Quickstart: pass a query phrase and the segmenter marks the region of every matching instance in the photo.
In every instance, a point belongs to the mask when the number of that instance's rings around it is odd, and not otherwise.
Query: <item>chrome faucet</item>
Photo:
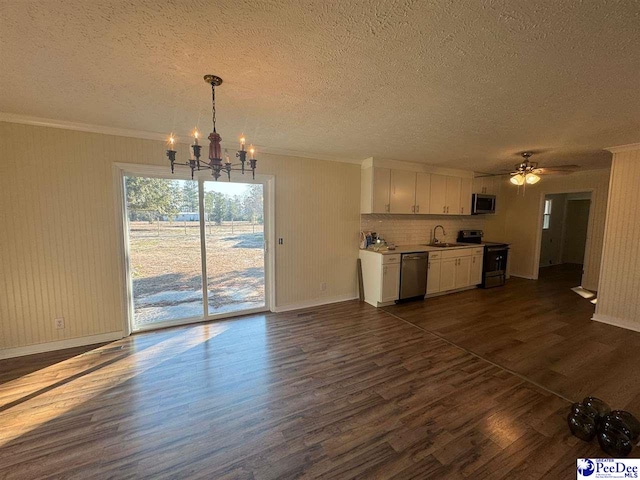
[[[436,236],[436,232],[437,228],[441,228],[443,236],[446,236],[446,233],[443,226],[442,225],[438,225],[434,228],[433,233],[433,243],[436,244],[440,243]]]

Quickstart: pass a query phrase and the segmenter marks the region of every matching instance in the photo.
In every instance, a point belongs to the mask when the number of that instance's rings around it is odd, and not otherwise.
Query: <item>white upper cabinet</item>
[[[418,172],[416,176],[415,213],[420,214],[426,214],[430,213],[430,202],[431,180],[431,174]]]
[[[460,213],[461,178],[459,177],[446,176],[446,213],[450,215],[459,215]]]
[[[442,175],[432,174],[430,184],[430,206],[429,213],[434,214],[446,214],[446,203],[447,181],[447,177]]]
[[[462,171],[460,176],[436,174],[425,172],[418,172],[410,168],[386,168],[386,166],[375,166],[372,159],[367,159],[361,171],[361,214],[425,214],[448,215],[470,215],[472,183],[473,179],[469,176],[464,176]]]
[[[473,180],[470,178],[461,178],[460,201],[460,215],[471,215],[472,197],[472,186]]]
[[[390,168],[370,167],[361,171],[361,213],[389,213],[390,207],[390,184],[391,172]]]
[[[466,203],[471,204],[471,198],[470,194],[471,188],[471,178],[466,178],[443,175],[431,174],[430,208],[429,213],[434,214],[457,215],[468,214],[468,207],[466,207]],[[462,212],[463,199],[465,203],[466,210]],[[462,196],[468,197],[468,203]]]
[[[494,195],[498,196],[502,181],[507,177],[501,176],[493,176],[491,177],[478,177],[474,178],[473,183],[473,193],[480,194]]]
[[[415,213],[416,183],[416,172],[392,169],[391,172],[390,205],[389,213],[404,214],[408,214]]]
[[[384,213],[389,212],[390,204],[389,206],[390,194],[390,169],[382,168],[373,168],[373,185],[372,208],[372,213]]]

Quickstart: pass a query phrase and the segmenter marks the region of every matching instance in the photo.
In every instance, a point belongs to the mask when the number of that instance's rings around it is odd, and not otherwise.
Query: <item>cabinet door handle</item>
[[[461,207],[461,213],[464,214],[464,207]]]
[[[443,206],[443,213],[446,213],[446,206]]]
[[[412,214],[413,213],[415,213],[415,205],[411,207]]]
[[[415,212],[418,213],[419,211],[419,205],[416,205],[415,208]]]

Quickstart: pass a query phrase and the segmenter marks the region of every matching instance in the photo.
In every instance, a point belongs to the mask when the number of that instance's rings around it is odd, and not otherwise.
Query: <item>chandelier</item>
[[[523,162],[515,166],[515,171],[511,173],[510,182],[515,185],[520,186],[527,184],[532,185],[538,182],[541,178],[536,174],[539,173],[538,164],[535,162],[530,162],[529,159],[533,153],[525,152],[521,154],[524,158]]]
[[[211,85],[212,93],[212,115],[213,131],[209,134],[208,138],[210,142],[209,149],[208,162],[200,159],[202,146],[198,144],[199,132],[195,129],[194,136],[194,141],[190,148],[190,159],[184,163],[180,163],[176,162],[176,153],[175,146],[176,140],[172,133],[169,138],[169,147],[166,153],[171,165],[171,172],[174,173],[174,166],[177,165],[190,167],[192,180],[194,177],[194,172],[207,169],[212,170],[212,175],[217,181],[224,171],[227,175],[229,182],[231,178],[231,171],[241,171],[244,175],[248,152],[249,156],[249,168],[254,179],[257,161],[255,158],[255,148],[251,145],[247,153],[245,149],[246,140],[244,136],[240,136],[240,149],[236,153],[236,157],[241,162],[233,165],[226,149],[223,162],[221,152],[221,136],[217,133],[216,126],[215,87],[221,85],[223,81],[220,77],[213,75],[204,75],[205,82]]]

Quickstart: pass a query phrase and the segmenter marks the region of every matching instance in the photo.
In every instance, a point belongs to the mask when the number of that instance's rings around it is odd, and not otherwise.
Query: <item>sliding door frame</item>
[[[221,313],[212,315],[208,315],[208,288],[206,259],[205,224],[204,215],[200,214],[199,219],[202,271],[203,311],[202,317],[192,317],[176,320],[157,322],[134,330],[133,287],[129,261],[129,224],[126,207],[125,177],[129,175],[180,180],[191,180],[190,170],[178,170],[173,175],[167,172],[167,166],[158,166],[122,163],[116,162],[113,166],[113,172],[115,207],[118,252],[123,278],[123,287],[122,291],[124,302],[122,309],[124,334],[128,337],[131,333],[168,327],[209,321],[256,313],[271,311],[275,305],[275,193],[275,176],[256,174],[256,179],[246,178],[247,174],[239,178],[244,183],[263,184],[264,250],[265,306],[234,312]],[[209,171],[196,172],[194,180],[198,182],[199,204],[199,211],[204,213],[204,182],[212,179]]]

